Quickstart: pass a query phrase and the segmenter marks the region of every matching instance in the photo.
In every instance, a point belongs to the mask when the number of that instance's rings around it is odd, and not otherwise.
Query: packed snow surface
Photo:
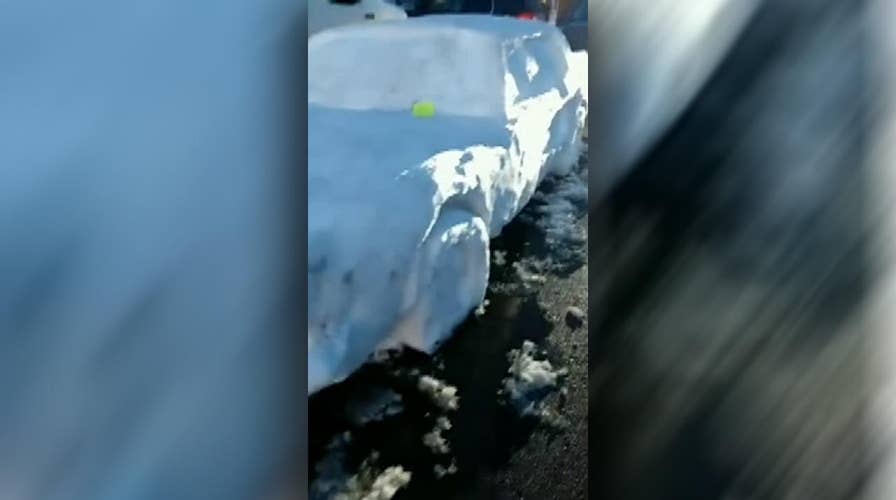
[[[489,241],[525,206],[545,174],[570,170],[578,159],[585,113],[587,60],[583,53],[572,53],[563,35],[550,24],[490,16],[446,15],[346,26],[320,32],[309,39],[309,388],[312,393],[349,375],[378,350],[407,346],[431,352],[469,312],[483,302],[489,271]],[[410,109],[417,100],[435,103],[436,116],[416,119]]]

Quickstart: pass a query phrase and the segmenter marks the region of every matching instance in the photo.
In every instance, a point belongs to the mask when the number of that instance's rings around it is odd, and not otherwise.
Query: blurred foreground
[[[591,497],[613,499],[813,499],[896,498],[894,489],[878,489],[890,452],[889,425],[877,417],[881,402],[892,403],[893,370],[881,377],[879,353],[894,332],[893,321],[870,323],[869,303],[878,298],[877,287],[892,265],[893,247],[880,253],[892,208],[873,207],[879,199],[896,199],[892,155],[869,164],[869,154],[882,116],[892,115],[892,105],[881,100],[886,81],[874,65],[880,56],[881,23],[863,2],[785,0],[763,2],[710,80],[661,140],[592,212],[589,238],[592,243],[590,262],[602,262],[606,273],[591,265],[590,406]]]

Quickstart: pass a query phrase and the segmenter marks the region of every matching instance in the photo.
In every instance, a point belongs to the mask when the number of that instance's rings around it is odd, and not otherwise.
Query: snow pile
[[[418,389],[429,396],[433,403],[444,411],[451,411],[456,410],[459,406],[459,398],[457,395],[457,388],[453,386],[448,385],[444,382],[428,375],[423,375],[418,381]]]
[[[426,17],[355,25],[321,32],[309,39],[309,388],[312,393],[349,375],[379,350],[406,346],[430,352],[484,299],[489,271],[489,241],[520,211],[548,172],[568,172],[576,163],[581,147],[580,135],[585,116],[585,55],[571,53],[563,36],[555,27],[542,23],[505,18],[463,15]],[[430,101],[436,105],[436,117],[415,119],[409,111],[414,101]]]
[[[507,355],[511,365],[508,370],[509,377],[505,378],[503,382],[503,392],[514,405],[522,414],[538,416],[544,412],[539,402],[546,393],[556,388],[560,379],[567,373],[565,369],[555,369],[548,360],[539,360],[535,359],[536,347],[533,342],[526,340],[520,349],[514,349]]]

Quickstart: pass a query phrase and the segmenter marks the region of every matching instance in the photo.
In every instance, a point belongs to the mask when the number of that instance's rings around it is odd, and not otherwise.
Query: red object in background
[[[537,19],[537,17],[534,13],[528,12],[523,12],[525,13],[518,14],[517,17],[518,19],[533,20]]]

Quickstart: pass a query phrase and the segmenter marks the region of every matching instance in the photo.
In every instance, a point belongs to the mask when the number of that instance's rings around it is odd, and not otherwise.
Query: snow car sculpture
[[[573,53],[559,29],[546,23],[477,15],[444,15],[348,26],[317,33],[309,39],[309,208],[308,301],[309,393],[345,378],[379,350],[403,346],[431,352],[484,298],[489,272],[489,241],[522,209],[546,174],[571,168],[578,160],[586,108],[586,59],[584,53]],[[411,107],[420,102],[432,103],[433,115],[425,118],[415,117]]]

